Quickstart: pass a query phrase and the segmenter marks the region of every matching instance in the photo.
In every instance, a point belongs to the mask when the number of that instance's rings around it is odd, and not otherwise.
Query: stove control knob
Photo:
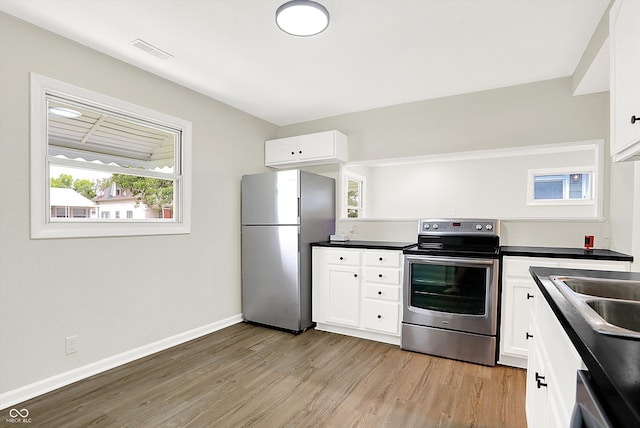
[[[493,229],[493,225],[489,224],[488,224],[485,226],[486,230],[491,231]]]
[[[476,224],[475,226],[476,230],[480,231],[481,229],[482,231],[482,225],[480,224]]]
[[[428,230],[430,227],[430,225],[428,224],[424,224],[423,227],[423,229]]]
[[[437,224],[433,224],[433,229],[438,229],[439,227],[439,225]]]

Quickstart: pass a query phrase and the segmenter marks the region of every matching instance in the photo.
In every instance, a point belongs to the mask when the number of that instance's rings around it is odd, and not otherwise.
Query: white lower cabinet
[[[313,247],[312,283],[313,293],[312,317],[317,329],[400,345],[402,258],[402,251],[342,248]]]
[[[576,387],[576,371],[585,369],[583,362],[548,304],[537,287],[534,291],[534,298],[535,302],[531,312],[531,331],[526,388],[526,411],[528,428],[546,428],[555,427],[562,428],[570,426],[571,415],[575,403]]]
[[[534,291],[537,287],[529,271],[529,266],[570,268],[615,271],[630,271],[630,262],[601,260],[504,256],[502,264],[502,283],[500,337],[500,349],[498,363],[505,365],[523,368],[527,368],[527,359],[529,355],[529,339],[531,334],[529,316],[531,306],[534,300]]]
[[[352,268],[328,265],[326,268],[328,280],[327,298],[326,321],[335,324],[350,326],[359,326],[360,298],[361,281],[359,277],[360,268]]]

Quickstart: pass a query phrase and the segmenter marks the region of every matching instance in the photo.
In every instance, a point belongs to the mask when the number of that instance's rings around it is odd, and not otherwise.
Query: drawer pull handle
[[[634,115],[632,116],[631,117],[631,124],[635,124],[636,121],[640,122],[640,117],[638,117]]]
[[[533,335],[532,335],[527,332],[526,333],[526,340],[531,339],[529,338],[533,338]]]
[[[383,261],[383,257],[379,257],[379,261],[383,262],[381,261]]]
[[[534,295],[533,295],[529,293],[528,292],[526,296],[527,300],[535,298],[534,297]]]
[[[379,274],[378,277],[381,278],[384,276],[381,274]]]
[[[354,278],[357,278],[359,276],[356,274],[354,274]]]
[[[380,319],[383,317],[381,315],[377,315],[377,318]]]
[[[340,258],[339,256],[339,260],[341,260],[341,261],[345,259],[341,256]]]
[[[382,295],[383,294],[382,291],[378,291],[378,295]]]

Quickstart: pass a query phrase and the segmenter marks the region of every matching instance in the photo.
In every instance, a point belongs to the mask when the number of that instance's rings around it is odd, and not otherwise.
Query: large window
[[[34,74],[32,78],[31,140],[31,237],[39,238],[190,233],[190,148],[191,124],[180,119]]]

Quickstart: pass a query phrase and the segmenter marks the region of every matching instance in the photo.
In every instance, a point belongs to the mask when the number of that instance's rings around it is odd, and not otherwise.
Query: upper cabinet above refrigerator
[[[345,162],[348,160],[347,136],[336,130],[283,138],[265,141],[265,165],[270,167],[279,168],[291,168],[301,166],[306,166]]]
[[[640,160],[640,25],[640,0],[616,0],[610,11],[610,53],[611,57],[610,90],[610,107],[611,117],[610,121],[611,135],[610,141],[612,161]]]

